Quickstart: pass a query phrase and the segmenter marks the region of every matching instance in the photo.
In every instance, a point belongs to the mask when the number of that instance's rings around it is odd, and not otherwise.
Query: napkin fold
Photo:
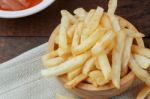
[[[48,44],[49,43],[45,43],[27,52],[26,52],[15,58],[10,60],[10,61],[0,64],[0,99],[55,99],[55,97],[57,93],[78,99],[80,99],[80,98],[67,91],[61,84],[57,79],[56,77],[46,78],[42,77],[40,71],[44,68],[41,61],[41,56],[45,54],[47,52]],[[119,96],[114,97],[111,99],[135,99],[137,93],[142,86],[140,81],[137,80],[130,89],[121,95]]]

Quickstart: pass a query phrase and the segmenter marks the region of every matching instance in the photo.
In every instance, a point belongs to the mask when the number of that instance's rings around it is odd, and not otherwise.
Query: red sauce
[[[26,8],[30,8],[40,3],[41,2],[43,1],[41,0],[5,0],[5,2],[2,1],[4,0],[0,0],[0,10],[14,11],[28,9]]]

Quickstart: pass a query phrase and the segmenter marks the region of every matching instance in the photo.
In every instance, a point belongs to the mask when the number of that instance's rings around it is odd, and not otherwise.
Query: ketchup
[[[41,2],[43,1],[41,0],[6,0],[3,2],[4,1],[0,1],[0,10],[14,11],[28,9],[26,8],[30,8],[40,3]]]

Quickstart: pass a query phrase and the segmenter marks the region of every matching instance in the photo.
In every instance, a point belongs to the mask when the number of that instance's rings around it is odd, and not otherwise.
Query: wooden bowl
[[[92,84],[83,83],[83,82],[77,85],[77,87],[73,89],[67,89],[76,95],[81,97],[85,99],[109,99],[107,98],[112,97],[120,94],[126,91],[132,84],[135,79],[135,77],[134,73],[130,72],[128,72],[128,74],[122,78],[121,79],[121,84],[120,89],[116,89],[113,85],[114,84],[110,83],[104,86],[101,86],[97,88],[91,85]],[[49,40],[49,50],[52,51],[53,51],[56,46],[55,47],[54,41],[55,36],[59,34],[58,33],[59,25],[58,25],[51,35],[50,39]],[[119,21],[121,25],[121,27],[129,28],[133,30],[134,30],[138,31],[137,30],[131,23],[124,19],[118,16]],[[63,83],[61,84],[63,84],[68,81],[66,80],[64,76],[61,76],[57,78]]]

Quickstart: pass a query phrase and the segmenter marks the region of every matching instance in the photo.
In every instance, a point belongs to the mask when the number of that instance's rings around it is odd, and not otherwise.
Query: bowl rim
[[[104,91],[111,90],[115,88],[116,90],[115,85],[114,87],[112,83],[110,83],[104,86],[101,86],[97,88],[89,84],[88,84],[81,82],[80,85],[79,83],[75,89],[77,89],[89,91]],[[126,75],[127,76],[122,77],[121,81],[120,85],[121,83],[120,89],[121,89],[123,85],[128,84],[132,85],[132,84],[135,79],[136,78],[134,73],[131,71]],[[49,51],[53,51],[54,49],[55,43],[54,45],[54,40],[55,36],[59,33],[57,32],[60,27],[60,25],[58,25],[54,30],[51,35],[48,42],[49,47]],[[133,25],[127,20],[119,16],[117,16],[120,22],[121,21],[125,23],[125,26],[126,24],[129,28],[133,28],[131,29],[138,31],[135,27],[134,25]],[[58,76],[58,78],[63,84],[67,81],[64,76]]]
[[[31,15],[41,11],[48,7],[51,3],[52,4],[55,0],[43,0],[43,1],[36,5],[30,8],[22,10],[16,11],[8,11],[0,10],[0,18],[19,18]]]

